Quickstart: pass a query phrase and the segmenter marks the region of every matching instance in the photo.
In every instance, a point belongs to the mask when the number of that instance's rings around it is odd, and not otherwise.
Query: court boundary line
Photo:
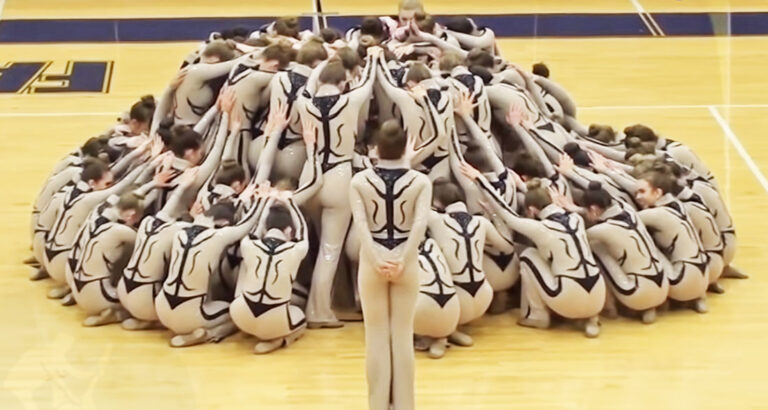
[[[768,103],[764,104],[701,104],[659,105],[620,105],[598,106],[579,106],[576,110],[621,110],[634,109],[641,110],[646,109],[650,110],[657,109],[709,109],[710,107],[727,108],[768,108]],[[58,117],[81,116],[115,116],[120,115],[120,110],[105,112],[0,112],[0,117]]]
[[[765,191],[768,192],[768,180],[742,144],[738,136],[734,133],[729,124],[717,109],[717,106],[709,106],[708,109],[712,116],[721,128],[725,136],[730,142],[745,162],[747,166],[756,178]]]

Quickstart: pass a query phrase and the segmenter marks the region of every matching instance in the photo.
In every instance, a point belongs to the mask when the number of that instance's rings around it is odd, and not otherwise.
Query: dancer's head
[[[361,24],[360,31],[361,36],[366,35],[372,36],[380,41],[384,35],[384,27],[380,19],[376,17],[367,17],[363,19]]]
[[[142,198],[131,192],[121,195],[116,205],[119,215],[119,219],[123,221],[126,225],[134,227],[138,225],[144,212],[144,208]]]
[[[264,60],[259,66],[261,70],[274,72],[280,70],[285,69],[291,61],[295,59],[295,51],[287,44],[283,42],[277,42],[266,47],[262,53],[262,56]]]
[[[235,214],[235,207],[233,203],[228,201],[222,201],[211,206],[204,214],[204,216],[210,218],[213,222],[215,227],[218,228],[229,226],[234,224]]]
[[[456,67],[462,65],[464,62],[462,57],[455,53],[449,52],[444,54],[441,58],[439,62],[439,68],[442,72],[449,73]]]
[[[428,67],[422,63],[413,63],[409,68],[404,79],[406,88],[412,88],[414,87],[423,81],[432,78],[432,74]]]
[[[424,13],[424,8],[423,4],[421,0],[400,0],[399,5],[398,11],[398,15],[399,21],[401,25],[405,25],[415,18],[416,13]]]
[[[532,73],[545,78],[549,78],[550,72],[548,66],[543,63],[537,63],[533,65],[532,69]]]
[[[224,160],[221,165],[219,171],[216,176],[216,184],[222,184],[230,187],[238,194],[244,190],[247,184],[246,181],[246,176],[243,167],[234,160]]]
[[[551,197],[547,188],[542,185],[542,181],[538,178],[527,182],[527,191],[525,194],[525,205],[528,215],[533,218],[537,217],[540,211],[552,203]]]
[[[305,65],[314,68],[329,57],[326,50],[320,42],[316,41],[309,41],[300,48],[297,55],[297,63]]]
[[[450,19],[445,25],[448,30],[454,31],[459,33],[468,34],[473,34],[476,28],[471,19],[465,17],[461,17],[457,16]]]
[[[97,158],[89,158],[84,163],[81,173],[81,180],[89,185],[94,191],[105,189],[111,187],[114,182],[114,176],[105,162]]]
[[[213,40],[206,46],[201,55],[201,60],[203,63],[212,64],[232,60],[235,56],[235,52],[231,45],[223,40]]]
[[[155,98],[151,95],[145,95],[136,103],[131,107],[130,111],[128,124],[131,135],[148,134],[155,108]]]
[[[470,50],[466,57],[466,64],[469,66],[478,66],[483,67],[487,69],[491,69],[494,67],[495,63],[493,56],[488,52],[478,48],[473,48],[475,49]]]
[[[535,178],[541,178],[546,176],[544,167],[539,161],[526,151],[522,151],[517,156],[514,162],[513,170],[525,181]]]
[[[656,143],[659,137],[652,129],[644,125],[640,124],[637,124],[626,127],[624,130],[624,133],[628,139],[630,137],[635,137],[639,138],[643,142],[651,142]]]
[[[276,34],[282,36],[298,39],[300,30],[299,25],[299,21],[297,17],[281,17],[276,20],[274,24],[274,29]]]
[[[639,180],[635,194],[636,202],[643,208],[654,207],[659,199],[668,193],[675,195],[679,192],[681,188],[676,177],[672,173],[659,170],[652,170],[642,175]]]
[[[341,60],[334,58],[326,65],[320,73],[318,80],[320,84],[332,85],[342,89],[347,80],[347,74]]]
[[[610,194],[602,188],[602,186],[600,182],[593,181],[589,183],[587,190],[583,193],[582,202],[587,209],[587,216],[589,220],[594,221],[598,220],[605,210],[611,205],[612,201]]]
[[[485,151],[476,145],[469,145],[463,155],[465,161],[475,168],[484,173],[488,173],[494,171],[488,158]]]
[[[433,183],[433,208],[441,211],[451,204],[459,202],[465,202],[465,197],[464,193],[458,185],[445,178],[438,178]]]
[[[376,143],[379,159],[384,160],[396,160],[402,158],[406,148],[407,142],[407,137],[405,133],[397,120],[391,119],[383,123],[379,129],[376,138]]]
[[[275,229],[283,233],[286,237],[281,239],[290,239],[293,235],[293,227],[292,218],[289,210],[284,205],[274,205],[269,210],[265,223],[265,227],[267,231],[267,236],[269,236],[269,231]]]
[[[612,127],[607,125],[595,124],[590,124],[588,131],[588,137],[595,139],[604,143],[613,143],[616,138],[616,134]]]
[[[177,127],[172,128],[172,133],[173,135],[170,148],[176,157],[186,160],[193,165],[198,165],[202,160],[204,155],[201,135],[186,126]]]

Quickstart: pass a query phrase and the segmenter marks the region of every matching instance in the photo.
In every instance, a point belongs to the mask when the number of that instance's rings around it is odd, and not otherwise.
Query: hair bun
[[[628,148],[639,148],[642,144],[642,140],[639,138],[635,136],[631,136],[625,139],[625,146]]]
[[[602,189],[602,185],[600,182],[596,181],[591,181],[588,185],[588,190],[597,191]]]
[[[141,97],[140,96],[140,100],[141,104],[153,107],[157,104],[153,95],[145,95]]]
[[[536,178],[529,181],[528,181],[526,185],[528,190],[533,190],[542,188],[542,181],[538,178]]]

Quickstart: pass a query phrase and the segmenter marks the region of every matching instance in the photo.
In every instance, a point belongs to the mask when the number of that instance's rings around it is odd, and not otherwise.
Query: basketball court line
[[[666,36],[658,24],[653,18],[651,14],[645,11],[644,7],[640,4],[639,0],[629,0],[633,5],[637,11],[641,19],[653,36]]]
[[[708,109],[710,113],[723,131],[725,136],[730,142],[745,162],[750,170],[754,175],[765,191],[768,192],[768,180],[742,144],[738,137],[731,128],[727,120],[721,115],[716,106],[709,106]]]

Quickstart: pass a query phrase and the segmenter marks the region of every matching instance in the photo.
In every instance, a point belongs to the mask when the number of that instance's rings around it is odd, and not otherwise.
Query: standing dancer
[[[415,307],[419,288],[418,247],[425,234],[431,199],[431,184],[426,176],[409,168],[407,158],[403,158],[407,143],[406,135],[395,120],[389,120],[382,125],[377,140],[379,160],[377,167],[360,172],[351,180],[350,199],[354,224],[361,242],[360,257],[359,284],[366,338],[366,364],[369,389],[369,406],[371,410],[390,409],[390,399],[395,410],[414,409],[414,375],[413,328]]]

